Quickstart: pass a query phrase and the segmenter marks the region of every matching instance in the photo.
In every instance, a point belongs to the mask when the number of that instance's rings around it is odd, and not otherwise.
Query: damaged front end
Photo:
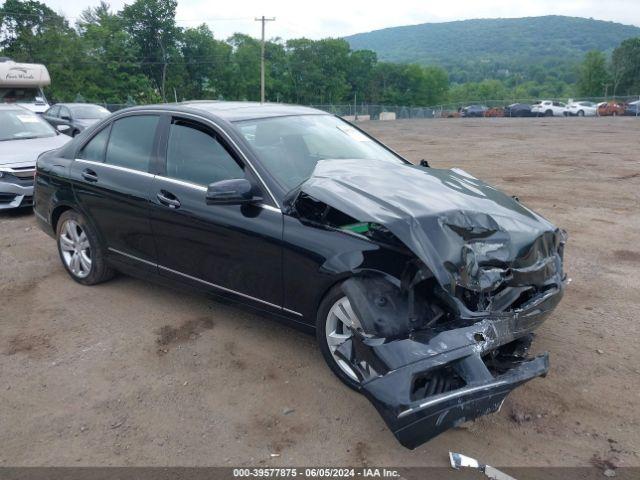
[[[455,425],[498,410],[510,391],[529,380],[546,374],[549,366],[547,353],[530,359],[527,355],[534,329],[540,325],[561,300],[567,280],[562,270],[565,233],[515,200],[464,172],[373,162],[364,169],[360,161],[328,160],[319,162],[313,175],[288,199],[289,213],[318,228],[329,228],[360,236],[382,248],[405,252],[407,258],[398,275],[350,264],[351,275],[341,286],[358,321],[351,329],[351,335],[333,352],[357,376],[362,391],[374,405],[402,445],[412,449]]]

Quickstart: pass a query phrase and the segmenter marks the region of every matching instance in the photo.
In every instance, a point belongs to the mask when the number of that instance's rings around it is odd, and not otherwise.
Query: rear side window
[[[109,127],[106,127],[96,135],[83,147],[78,156],[79,159],[89,160],[98,162],[102,162],[104,159],[105,148],[109,137]]]
[[[222,180],[244,178],[244,171],[218,139],[216,134],[203,125],[191,121],[174,120],[170,128],[167,152],[167,161],[166,168],[168,177],[185,181],[200,185],[207,185]]]
[[[115,121],[112,126],[110,137],[106,152],[105,163],[140,171],[148,171],[149,164],[153,148],[156,129],[159,120],[158,116],[145,115],[126,117]]]
[[[60,107],[58,106],[52,106],[47,113],[48,116],[57,117],[59,113]]]

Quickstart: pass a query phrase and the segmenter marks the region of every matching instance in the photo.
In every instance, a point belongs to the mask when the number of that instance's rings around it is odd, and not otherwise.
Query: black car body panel
[[[504,117],[534,117],[535,115],[531,110],[531,105],[527,104],[517,103],[505,107],[504,112]]]
[[[459,423],[498,409],[507,394],[515,387],[548,371],[548,357],[526,358],[532,332],[561,300],[566,282],[562,267],[565,233],[512,198],[460,170],[439,170],[403,163],[341,159],[319,160],[310,178],[288,193],[262,164],[233,121],[284,115],[327,115],[304,107],[234,103],[192,103],[138,108],[121,111],[87,130],[62,149],[42,155],[38,162],[35,209],[41,227],[52,236],[60,213],[70,207],[82,212],[96,228],[115,268],[169,284],[197,289],[247,305],[313,333],[317,311],[327,292],[339,283],[360,321],[351,338],[339,347],[337,355],[352,366],[366,395],[402,444],[410,449]],[[257,201],[240,205],[208,204],[206,187],[167,177],[167,127],[176,118],[199,122],[219,135],[233,157],[246,164],[245,176],[253,186]],[[128,115],[160,115],[148,171],[137,172],[77,158],[81,148],[106,126]]]
[[[484,117],[485,113],[489,110],[487,106],[481,105],[469,105],[471,106],[464,107],[461,111],[461,116],[466,118],[475,117]]]

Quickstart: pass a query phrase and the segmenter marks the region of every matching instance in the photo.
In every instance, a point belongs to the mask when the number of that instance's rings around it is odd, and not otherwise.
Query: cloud
[[[565,15],[587,17],[629,24],[640,25],[640,2],[632,0],[527,0],[515,2],[508,0],[449,0],[445,2],[429,2],[414,0],[396,0],[384,3],[367,0],[323,0],[319,5],[297,0],[243,0],[221,3],[208,0],[178,0],[177,20],[180,26],[194,26],[204,22],[210,26],[217,38],[226,38],[235,32],[242,32],[256,37],[260,35],[260,24],[253,19],[259,15],[276,16],[276,21],[267,25],[267,37],[295,38],[303,36],[311,38],[336,37],[393,26],[433,22],[438,22],[476,18],[501,18],[549,15]],[[48,6],[74,20],[84,8],[98,4],[100,0],[45,0]],[[110,3],[115,10],[121,9],[125,2],[118,0]]]

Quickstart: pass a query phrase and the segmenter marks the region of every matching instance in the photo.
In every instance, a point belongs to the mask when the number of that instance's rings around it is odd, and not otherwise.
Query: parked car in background
[[[53,127],[66,126],[70,127],[64,133],[73,137],[82,131],[110,114],[109,110],[101,106],[93,104],[77,103],[60,103],[53,106],[46,111],[43,116]]]
[[[600,102],[597,107],[597,114],[600,116],[619,116],[625,114],[626,106],[625,104],[620,102],[614,101]]]
[[[466,118],[473,117],[484,117],[485,112],[488,110],[488,107],[483,105],[471,105],[466,107],[461,110],[461,116]]]
[[[485,117],[503,117],[505,116],[505,112],[503,108],[501,107],[492,107],[485,111],[484,114]]]
[[[571,102],[566,106],[565,115],[570,116],[597,116],[597,104],[593,102],[587,101],[579,101],[577,102]]]
[[[633,101],[635,102],[630,102],[625,110],[624,115],[629,116],[640,116],[640,101]]]
[[[555,101],[546,100],[544,101],[536,102],[531,109],[532,113],[536,116],[545,116],[549,117],[554,116],[564,116],[565,114],[566,104],[561,102]]]
[[[508,106],[504,108],[504,116],[509,117],[529,117],[534,116],[531,105],[522,103],[515,103]]]
[[[38,115],[29,110],[16,105],[0,105],[0,210],[4,210],[32,205],[34,175],[37,157],[43,152],[63,146],[70,140],[67,136],[60,134]]]
[[[6,57],[0,57],[0,104],[16,104],[37,113],[43,113],[49,106],[42,88],[51,84],[51,82],[48,70],[44,65],[39,64],[17,63]]]
[[[401,443],[410,449],[461,423],[498,410],[511,390],[549,371],[549,354],[527,357],[533,331],[548,317],[562,298],[567,279],[563,272],[564,232],[515,199],[463,171],[415,166],[358,128],[324,111],[298,106],[241,102],[189,102],[182,104],[139,107],[118,111],[59,149],[38,158],[34,209],[39,226],[55,239],[61,262],[73,281],[89,286],[109,280],[116,270],[238,302],[315,334],[324,361],[340,380],[369,399]]]

